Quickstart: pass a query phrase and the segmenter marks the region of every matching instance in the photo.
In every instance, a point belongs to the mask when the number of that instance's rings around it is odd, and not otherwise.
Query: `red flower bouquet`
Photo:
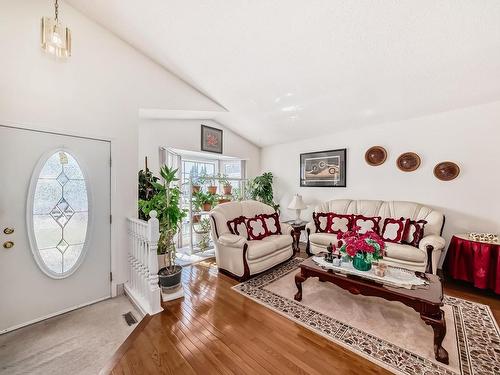
[[[359,234],[360,227],[356,226],[350,231],[338,233],[337,238],[339,240],[338,245],[340,253],[346,256],[353,261],[353,266],[357,269],[365,271],[370,270],[372,262],[383,258],[385,248],[385,244],[381,237],[376,233],[372,231],[369,231],[363,234]]]

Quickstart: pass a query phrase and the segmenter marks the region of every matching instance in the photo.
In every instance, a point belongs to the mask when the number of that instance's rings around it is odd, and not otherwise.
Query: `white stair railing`
[[[127,218],[129,243],[128,258],[128,266],[129,274],[128,280],[125,284],[125,290],[127,294],[144,314],[148,314],[152,315],[163,311],[161,304],[161,291],[158,284],[158,266],[157,249],[159,237],[159,222],[157,218],[157,211],[150,211],[150,218],[147,222],[136,218]]]

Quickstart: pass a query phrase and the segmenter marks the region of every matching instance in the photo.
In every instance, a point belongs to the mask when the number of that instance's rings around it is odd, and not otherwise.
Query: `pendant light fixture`
[[[66,58],[71,56],[71,30],[59,22],[58,13],[58,6],[59,8],[58,0],[55,0],[55,18],[43,17],[41,21],[41,43],[42,49],[49,53],[58,57]]]

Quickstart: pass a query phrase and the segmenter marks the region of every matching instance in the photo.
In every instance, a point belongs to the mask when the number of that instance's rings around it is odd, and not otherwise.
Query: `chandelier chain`
[[[58,9],[59,5],[58,4],[58,0],[55,0],[55,19],[57,23],[58,19]]]

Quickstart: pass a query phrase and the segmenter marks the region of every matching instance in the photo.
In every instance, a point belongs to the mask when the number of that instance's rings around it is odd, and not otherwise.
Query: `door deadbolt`
[[[3,230],[4,234],[9,235],[13,233],[14,233],[14,229],[12,228],[7,227]]]
[[[4,242],[3,246],[5,249],[9,249],[13,247],[14,246],[14,242],[10,241],[5,241],[7,242]]]

